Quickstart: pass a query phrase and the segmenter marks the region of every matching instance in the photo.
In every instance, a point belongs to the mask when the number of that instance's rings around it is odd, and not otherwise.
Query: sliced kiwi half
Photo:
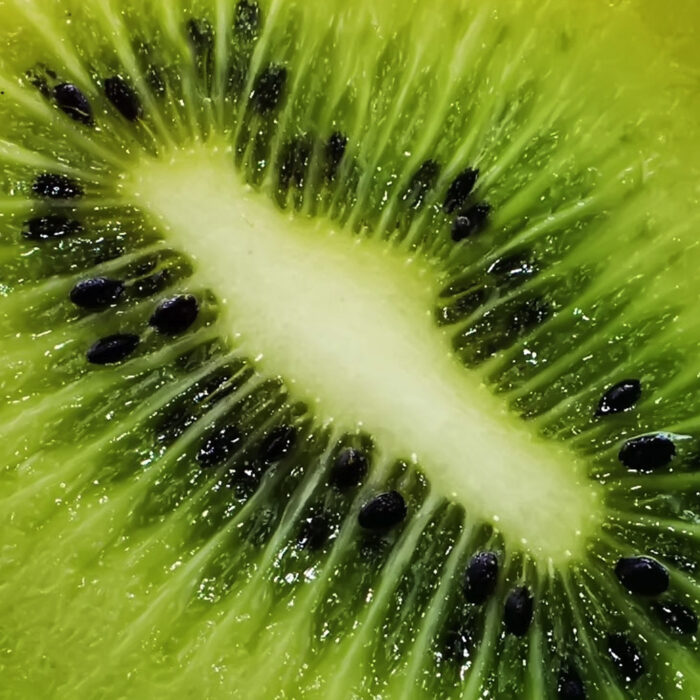
[[[8,698],[560,698],[700,698],[697,621],[700,604],[699,266],[700,194],[698,10],[691,3],[621,2],[354,0],[5,0],[0,3],[0,426],[0,696]]]

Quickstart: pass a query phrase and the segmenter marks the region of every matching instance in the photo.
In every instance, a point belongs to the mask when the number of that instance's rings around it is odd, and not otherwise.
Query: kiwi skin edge
[[[462,1],[436,7],[420,2],[282,2],[259,0],[136,3],[132,0],[6,0],[0,4],[0,226],[1,461],[0,697],[319,697],[688,698],[700,693],[698,658],[696,335],[698,184],[696,8],[682,1],[671,19],[653,0],[636,4]]]

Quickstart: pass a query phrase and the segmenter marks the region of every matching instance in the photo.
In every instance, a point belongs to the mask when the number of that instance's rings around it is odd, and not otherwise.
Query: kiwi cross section
[[[595,2],[580,8],[557,2],[365,2],[270,0],[58,0],[6,0],[0,4],[0,338],[1,348],[0,549],[0,697],[481,698],[684,698],[700,693],[697,632],[699,479],[696,278],[700,158],[693,70],[687,47],[659,33],[652,2],[644,9]]]

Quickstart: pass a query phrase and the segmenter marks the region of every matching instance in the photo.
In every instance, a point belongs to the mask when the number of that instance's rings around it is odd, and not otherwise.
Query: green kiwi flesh
[[[0,340],[4,361],[0,374],[0,572],[0,697],[415,698],[688,698],[700,693],[697,634],[700,494],[697,394],[699,176],[697,64],[688,38],[657,28],[655,5],[567,7],[559,2],[357,2],[274,0],[89,0],[0,2]]]

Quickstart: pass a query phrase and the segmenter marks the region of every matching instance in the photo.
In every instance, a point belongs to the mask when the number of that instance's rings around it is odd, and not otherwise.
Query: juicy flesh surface
[[[554,692],[561,662],[576,665],[591,697],[689,698],[700,688],[696,637],[680,639],[661,627],[647,603],[622,591],[612,573],[617,557],[649,553],[670,568],[673,598],[697,610],[698,478],[692,466],[698,429],[696,343],[698,168],[696,43],[677,30],[657,37],[658,8],[523,2],[394,3],[262,2],[263,24],[239,98],[227,94],[229,70],[242,55],[232,50],[230,2],[15,1],[0,3],[4,44],[0,74],[1,260],[2,423],[0,652],[1,693],[9,697],[352,697],[546,697]],[[155,297],[95,315],[79,315],[67,300],[72,284],[95,273],[136,278],[144,258],[168,250],[184,252],[190,264],[165,293],[196,293],[206,322],[171,342],[145,330]],[[491,263],[523,250],[541,265],[537,277],[500,290],[487,301],[492,314],[527,295],[550,302],[556,315],[483,359],[476,313],[439,328],[434,319],[447,285],[488,278]],[[194,455],[211,430],[231,410],[256,437],[273,422],[311,415],[312,434],[290,461],[268,472],[253,495],[233,498],[223,472],[200,470]],[[21,241],[22,223],[40,210],[29,184],[42,171],[64,172],[85,183],[85,199],[60,209],[85,220],[85,242],[41,246]],[[333,184],[324,183],[318,148],[311,161],[301,202],[294,187],[279,207],[279,157],[288,134],[327,136],[338,128],[348,135],[348,154]],[[167,448],[152,437],[163,408],[223,367],[231,367],[233,390]],[[441,200],[450,181],[467,165],[481,169],[476,195],[494,206],[488,230],[457,247],[451,242]],[[373,470],[363,487],[341,497],[324,485],[334,439],[359,427],[374,440]],[[24,74],[40,63],[82,86],[96,109],[96,130],[76,124],[38,94]],[[670,471],[651,475],[625,473],[616,457],[621,440],[654,430],[673,435],[679,453]],[[409,521],[378,543],[364,540],[355,523],[361,503],[388,486],[409,497]],[[467,560],[482,548],[499,552],[501,571],[495,597],[484,607],[466,607],[460,589]],[[134,329],[143,335],[137,358],[102,372],[85,368],[84,350],[100,336]],[[250,114],[252,78],[271,61],[285,63],[289,72],[284,104],[265,120]],[[129,125],[106,104],[94,80],[119,71],[142,91],[143,121]],[[591,417],[603,390],[624,376],[640,376],[646,391],[639,409],[603,422]],[[642,650],[648,671],[630,690],[617,675],[604,649],[607,633],[625,631]],[[526,584],[536,597],[535,619],[524,641],[503,634],[502,599],[513,586]],[[336,531],[320,554],[297,546],[300,523],[323,502],[339,519]],[[441,172],[424,208],[407,212],[401,194],[425,159],[440,161]],[[193,59],[184,24],[205,15],[216,32],[210,59]],[[138,36],[157,61],[175,67],[165,100],[148,88]],[[445,647],[456,625],[476,643]],[[126,252],[94,260],[117,239]],[[269,150],[256,152],[256,133]]]

